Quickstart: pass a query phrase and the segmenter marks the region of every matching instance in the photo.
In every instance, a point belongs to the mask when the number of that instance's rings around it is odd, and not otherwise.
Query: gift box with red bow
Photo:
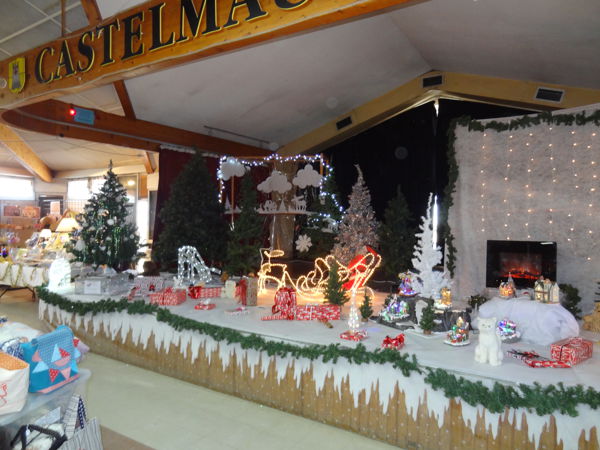
[[[386,336],[382,342],[381,348],[385,348],[400,349],[404,347],[404,341],[405,337],[402,333],[394,337]]]
[[[192,299],[209,298],[221,298],[221,293],[222,287],[213,287],[193,286],[188,287],[188,294]]]
[[[593,349],[593,344],[591,341],[578,337],[566,339],[551,344],[551,357],[556,360],[574,365],[578,364],[587,359],[591,358]]]
[[[272,307],[272,315],[262,317],[261,320],[294,320],[296,309],[296,291],[291,288],[279,288],[275,295],[275,303]]]
[[[181,304],[186,301],[187,296],[186,294],[186,290],[182,289],[174,289],[170,287],[158,292],[150,295],[150,303],[152,304],[164,306],[173,305],[177,305]]]
[[[235,292],[235,296],[238,300],[238,302],[245,306],[257,306],[258,284],[258,279],[253,277],[245,277],[240,280],[236,286]]]
[[[296,320],[340,320],[341,308],[339,305],[320,304],[318,305],[297,305],[295,316]]]

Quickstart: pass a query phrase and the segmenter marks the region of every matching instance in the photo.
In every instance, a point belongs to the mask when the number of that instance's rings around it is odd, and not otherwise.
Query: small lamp
[[[57,227],[55,231],[59,233],[69,233],[80,228],[79,224],[78,223],[75,218],[69,217],[65,217],[63,218],[62,218]]]

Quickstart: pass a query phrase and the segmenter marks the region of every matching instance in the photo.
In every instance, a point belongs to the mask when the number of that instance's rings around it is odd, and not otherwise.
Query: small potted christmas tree
[[[339,275],[339,266],[336,260],[331,265],[329,272],[329,275],[324,293],[325,300],[330,304],[342,306],[349,301],[347,294]]]
[[[423,309],[421,318],[419,322],[419,325],[425,335],[430,335],[435,325],[434,320],[434,309],[432,305],[428,303],[428,306]]]
[[[362,319],[363,322],[367,322],[369,318],[373,313],[372,305],[370,296],[367,293],[365,289],[365,293],[363,302],[360,307],[360,312]]]

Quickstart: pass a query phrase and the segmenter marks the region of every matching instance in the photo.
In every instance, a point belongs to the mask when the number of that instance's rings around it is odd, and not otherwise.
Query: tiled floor
[[[316,422],[213,391],[90,353],[82,365],[93,372],[87,387],[87,403],[89,415],[98,417],[104,426],[156,449],[205,449],[209,450],[230,449],[292,450],[307,449],[381,450],[395,448],[386,444]],[[37,318],[37,304],[29,302],[7,303],[19,297],[27,296],[24,292],[15,293],[11,292],[3,296],[0,313],[8,316],[9,320],[20,321],[39,328],[40,324]]]

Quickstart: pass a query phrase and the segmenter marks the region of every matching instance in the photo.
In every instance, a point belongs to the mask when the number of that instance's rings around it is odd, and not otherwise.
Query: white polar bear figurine
[[[475,349],[475,361],[481,363],[488,363],[493,366],[501,365],[503,354],[501,347],[501,339],[496,330],[496,317],[490,318],[478,318],[479,337],[479,341]]]

